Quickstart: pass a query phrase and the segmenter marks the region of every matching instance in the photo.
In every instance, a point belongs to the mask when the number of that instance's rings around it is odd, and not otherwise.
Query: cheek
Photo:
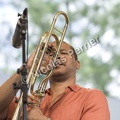
[[[60,60],[61,63],[66,63],[67,61],[66,57],[61,57]]]
[[[69,67],[73,69],[76,68],[76,64],[75,61],[72,56],[66,59],[66,63],[68,66]]]

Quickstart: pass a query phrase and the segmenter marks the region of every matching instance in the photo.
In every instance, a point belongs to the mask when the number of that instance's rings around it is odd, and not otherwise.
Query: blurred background
[[[4,83],[8,77],[12,75],[22,64],[22,53],[21,48],[19,49],[14,48],[11,44],[12,37],[13,35],[18,18],[17,14],[22,12],[27,6],[28,10],[29,20],[28,19],[29,29],[29,55],[34,50],[41,36],[44,32],[48,31],[52,20],[55,13],[61,10],[65,12],[68,16],[69,20],[69,24],[67,32],[65,37],[65,41],[71,44],[76,50],[84,45],[88,42],[94,40],[92,39],[98,38],[100,41],[77,55],[79,59],[81,64],[81,68],[77,72],[77,83],[82,86],[86,87],[99,89],[103,91],[106,96],[108,100],[109,105],[111,114],[111,120],[120,120],[120,115],[117,113],[120,109],[120,65],[119,58],[120,60],[119,50],[120,44],[119,40],[120,36],[120,0],[62,0],[58,1],[58,0],[6,0],[0,0],[0,77],[0,86]]]

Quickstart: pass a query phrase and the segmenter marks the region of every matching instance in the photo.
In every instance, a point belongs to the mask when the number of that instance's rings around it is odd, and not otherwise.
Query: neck
[[[50,89],[52,94],[55,95],[61,94],[65,92],[65,88],[73,84],[75,84],[75,76],[71,78],[65,80],[64,78],[60,77],[55,79],[54,77],[54,79],[50,79]],[[61,81],[60,82],[60,80],[61,80]],[[64,80],[64,81],[63,82],[63,80]]]

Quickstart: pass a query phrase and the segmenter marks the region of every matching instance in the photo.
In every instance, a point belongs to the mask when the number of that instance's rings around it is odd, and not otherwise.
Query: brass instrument
[[[37,75],[38,77],[38,72],[42,63],[42,61],[44,57],[46,50],[48,46],[49,41],[50,43],[50,39],[52,36],[55,40],[57,48],[56,48],[57,50],[55,55],[53,59],[53,62],[54,64],[57,59],[60,49],[62,43],[68,26],[68,18],[64,11],[58,11],[55,15],[54,17],[49,31],[43,34],[39,42],[36,52],[33,62],[32,66],[30,70],[27,78],[27,82],[29,86],[30,93],[32,94],[32,98],[35,99],[37,98],[38,103],[40,104],[40,103],[42,99],[45,95],[45,91],[48,81],[48,80],[51,76],[52,75],[53,69],[48,73],[50,74],[47,74],[45,78],[40,81],[38,88],[35,93],[33,90],[34,90],[34,85],[36,81]],[[23,93],[22,93],[19,100],[17,107],[13,116],[12,120],[18,120],[19,118],[19,114],[21,110],[22,106],[22,99]],[[59,15],[63,15],[65,20],[64,27],[63,25],[63,29],[62,31],[55,28],[55,24],[57,20],[58,16],[61,16]],[[59,32],[61,36],[60,35],[59,40],[56,34],[53,32],[55,31]]]

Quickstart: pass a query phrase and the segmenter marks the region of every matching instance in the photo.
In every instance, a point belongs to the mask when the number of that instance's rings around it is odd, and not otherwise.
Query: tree
[[[98,1],[90,2],[86,0],[74,0],[76,1],[70,0],[59,1],[53,0],[52,1],[46,0],[40,0],[42,1],[36,0],[26,0],[25,3],[28,8],[29,14],[29,23],[30,53],[34,49],[39,40],[38,40],[43,33],[49,30],[50,25],[53,17],[56,12],[60,10],[62,10],[66,12],[69,18],[69,25],[65,40],[73,45],[76,51],[77,52],[78,52],[78,48],[84,49],[82,53],[81,51],[81,54],[79,50],[78,56],[81,63],[81,67],[79,71],[77,73],[77,78],[80,78],[76,81],[80,84],[85,85],[83,86],[89,85],[96,88],[100,89],[107,95],[109,95],[109,91],[108,87],[110,83],[114,82],[119,83],[120,78],[118,74],[120,70],[120,63],[116,61],[120,58],[119,55],[119,45],[120,47],[118,40],[120,31],[119,26],[120,21],[119,12],[120,6],[119,1],[115,0],[104,1],[102,0]],[[100,42],[94,43],[90,46],[90,43],[96,39]],[[14,6],[18,7],[18,3],[14,1]],[[115,87],[118,87],[118,83],[117,86]]]

